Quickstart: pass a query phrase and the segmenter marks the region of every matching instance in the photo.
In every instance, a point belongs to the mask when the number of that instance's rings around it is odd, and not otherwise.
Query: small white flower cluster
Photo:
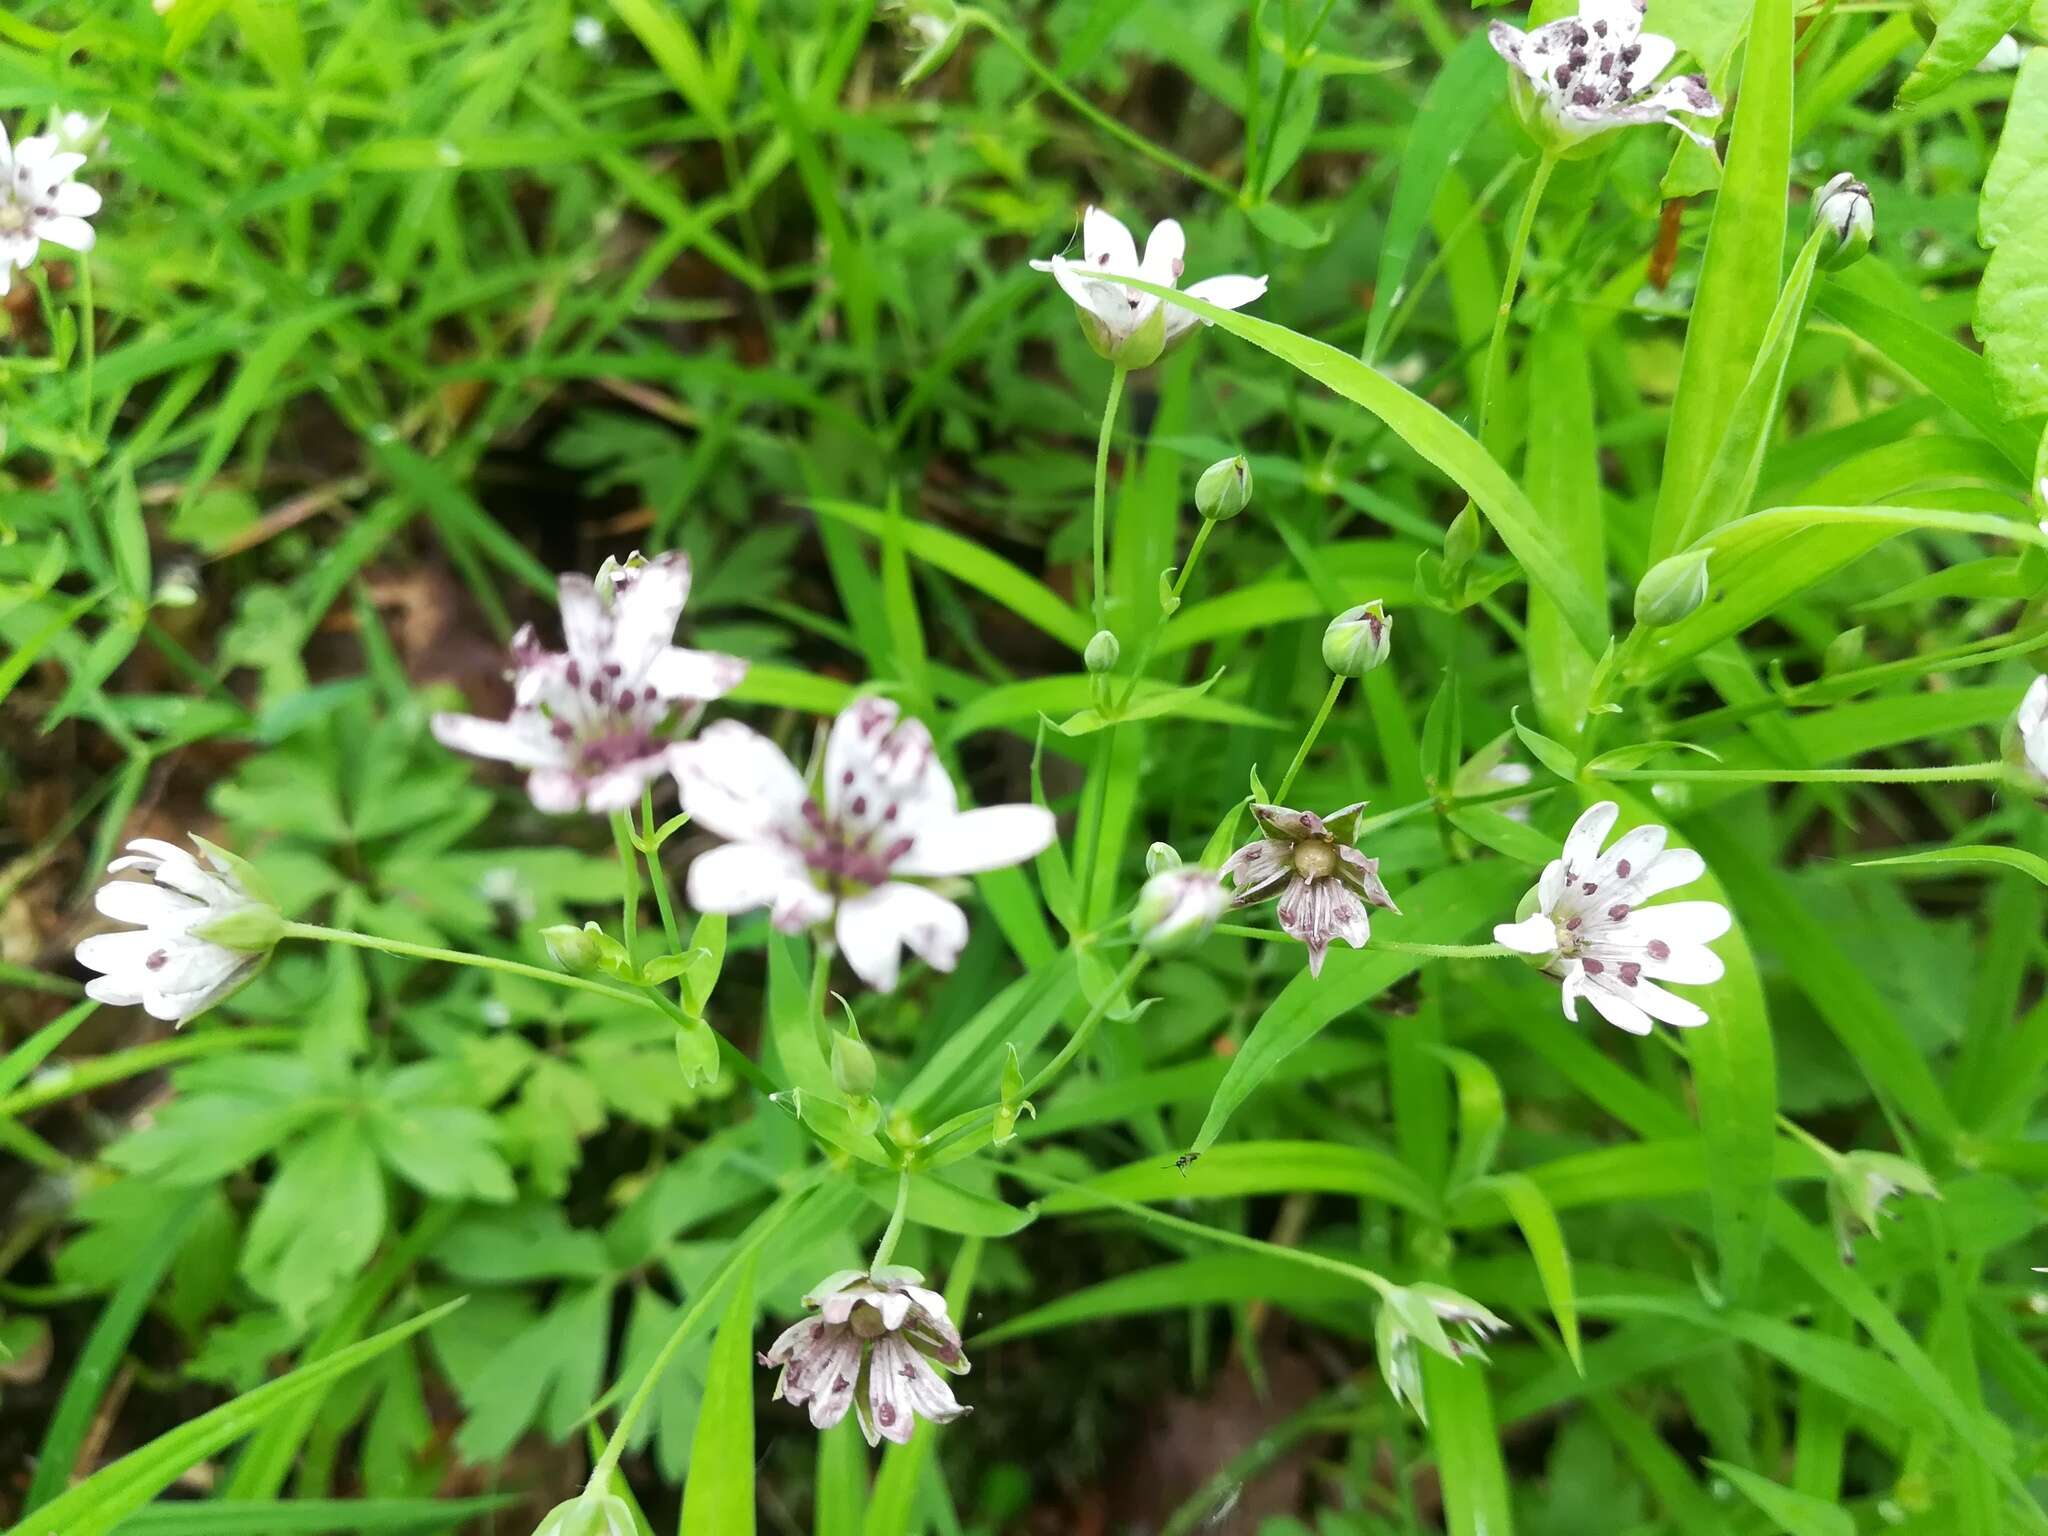
[[[59,114],[50,131],[11,143],[4,126],[0,126],[0,296],[10,291],[14,272],[32,267],[44,241],[82,253],[91,250],[96,234],[88,220],[101,209],[102,199],[98,191],[74,178],[87,161],[86,151],[98,137],[100,122],[78,112]]]

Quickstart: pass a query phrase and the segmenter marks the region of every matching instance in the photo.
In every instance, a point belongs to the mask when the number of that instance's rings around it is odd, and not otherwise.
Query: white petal
[[[2024,696],[2018,711],[2018,720],[2022,730],[2030,732],[2048,723],[2048,673],[2036,677]]]
[[[1166,219],[1156,224],[1149,235],[1138,274],[1147,281],[1166,287],[1175,287],[1184,269],[1186,243],[1184,231],[1176,220]]]
[[[1633,986],[1625,989],[1625,996],[1651,1017],[1677,1027],[1698,1027],[1709,1022],[1708,1015],[1697,1005],[1647,980],[1641,980]]]
[[[1566,890],[1565,867],[1562,858],[1551,861],[1545,868],[1538,880],[1538,906],[1541,911],[1555,914],[1562,903]]]
[[[1619,807],[1615,802],[1601,801],[1588,808],[1577,820],[1567,836],[1562,851],[1563,873],[1567,885],[1584,879],[1584,872],[1596,866],[1601,848],[1619,816]]]
[[[613,658],[624,666],[629,676],[640,677],[672,640],[690,589],[692,572],[686,554],[671,551],[636,566],[625,567],[616,575],[611,613]]]
[[[1682,901],[1635,909],[1625,923],[1626,932],[1642,941],[1661,940],[1673,944],[1687,943],[1704,945],[1726,934],[1732,922],[1728,909],[1720,903],[1709,901]]]
[[[1522,57],[1526,34],[1505,21],[1494,20],[1489,23],[1487,34],[1489,43],[1504,60],[1517,69],[1523,69]]]
[[[1626,885],[1620,888],[1626,899],[1633,903],[1644,902],[1657,895],[1697,881],[1704,873],[1704,862],[1696,851],[1689,849],[1668,849],[1641,870],[1633,872]]]
[[[50,202],[59,215],[84,218],[97,214],[102,205],[101,195],[89,185],[76,182],[65,182],[58,187]]]
[[[493,721],[469,715],[438,713],[431,718],[432,735],[445,747],[471,755],[531,767],[562,764],[566,756],[564,746],[552,737],[544,720],[537,713],[523,714],[510,721]]]
[[[846,830],[875,829],[879,835],[915,839],[925,827],[951,819],[957,812],[957,795],[922,721],[901,718],[893,702],[870,696],[853,700],[835,721],[827,741],[823,795],[828,814]]]
[[[1634,41],[1641,30],[1645,7],[1636,0],[1580,0],[1579,19],[1607,44],[1622,45]],[[1606,24],[1605,30],[1600,29],[1602,22]]]
[[[1233,275],[1222,275],[1204,279],[1190,285],[1185,291],[1191,296],[1230,310],[1242,308],[1265,293],[1268,279]],[[1169,305],[1166,320],[1166,333],[1169,341],[1190,330],[1198,322],[1207,326],[1213,322],[1177,305]]]
[[[95,233],[91,225],[83,218],[61,216],[36,222],[35,232],[41,239],[78,252],[91,251],[95,242]]]
[[[1139,266],[1134,238],[1123,223],[1102,209],[1091,206],[1085,211],[1083,225],[1083,260],[1087,265],[1125,273],[1136,273]]]
[[[1130,307],[1121,288],[1086,276],[1063,256],[1055,256],[1048,261],[1034,261],[1030,264],[1036,269],[1050,272],[1070,300],[1120,336],[1130,325]]]
[[[89,969],[135,981],[145,973],[148,959],[163,947],[157,937],[146,930],[125,930],[91,935],[80,941],[74,951],[79,964]]]
[[[529,796],[536,808],[547,814],[565,814],[582,809],[584,782],[577,774],[561,768],[539,768],[529,775],[526,786]]]
[[[1662,959],[1645,951],[1638,952],[1644,975],[1660,981],[1691,985],[1709,985],[1720,980],[1725,975],[1725,964],[1714,950],[1698,944],[1668,945]]]
[[[111,873],[132,867],[150,867],[154,864],[173,862],[195,862],[192,853],[176,844],[160,839],[139,837],[126,845],[127,854],[108,866]]]
[[[14,150],[13,159],[17,168],[30,167],[40,170],[55,153],[57,148],[56,141],[51,135],[34,135],[20,141]]]
[[[86,995],[96,1001],[111,1006],[133,1006],[142,1003],[142,990],[131,976],[109,974],[95,977],[85,985]]]
[[[1275,839],[1262,838],[1238,849],[1225,864],[1224,871],[1231,878],[1234,889],[1245,902],[1253,899],[1248,894],[1274,881],[1292,876],[1292,844]]]
[[[894,863],[895,873],[929,877],[970,874],[1007,867],[1032,858],[1052,843],[1058,829],[1051,811],[1029,804],[1011,804],[966,811],[920,828],[911,848]]]
[[[639,806],[645,789],[668,769],[670,760],[667,753],[658,751],[633,761],[619,765],[589,779],[583,788],[583,808],[593,814],[605,815]]]
[[[1555,953],[1559,946],[1557,929],[1553,920],[1541,911],[1520,922],[1496,925],[1493,930],[1494,941],[1520,953],[1536,955],[1547,955]]]
[[[737,657],[670,646],[658,653],[644,671],[644,682],[664,699],[709,700],[723,697],[744,678],[749,663]]]
[[[1604,985],[1596,977],[1584,989],[1584,994],[1606,1021],[1632,1034],[1647,1035],[1652,1031],[1652,1020],[1647,1013],[1615,988]]]
[[[587,661],[604,659],[610,640],[611,626],[592,579],[580,573],[562,573],[558,578],[558,598],[565,645],[568,652]]]
[[[840,905],[836,927],[839,946],[857,975],[878,991],[892,991],[899,976],[900,948],[906,946],[940,971],[950,971],[968,937],[967,917],[956,904],[922,887],[892,881]]]
[[[118,921],[147,926],[172,916],[202,912],[206,910],[200,902],[154,883],[135,881],[115,881],[101,887],[95,895],[95,905],[101,913]]]
[[[915,1352],[906,1340],[893,1335],[878,1340],[871,1360],[866,1418],[880,1437],[899,1444],[908,1443],[917,1422],[907,1381],[902,1372],[915,1370],[909,1363]]]
[[[672,753],[683,805],[695,821],[727,839],[763,841],[779,830],[800,828],[808,792],[797,770],[773,743],[736,721],[719,721]]]
[[[1632,65],[1628,66],[1627,75],[1634,89],[1641,90],[1656,80],[1671,63],[1677,51],[1676,41],[1659,34],[1644,32],[1637,38],[1638,56]]]
[[[772,905],[785,883],[807,883],[801,858],[784,844],[738,840],[698,855],[689,868],[685,888],[691,907],[700,912],[734,914]]]

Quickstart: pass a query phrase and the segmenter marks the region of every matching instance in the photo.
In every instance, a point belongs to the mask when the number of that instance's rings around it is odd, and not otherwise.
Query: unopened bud
[[[1707,598],[1709,590],[1708,567],[1711,550],[1697,549],[1669,557],[1651,568],[1640,583],[1634,598],[1634,615],[1638,623],[1648,627],[1664,627],[1676,624],[1697,611]]]
[[[686,1087],[694,1090],[716,1084],[720,1070],[719,1038],[709,1025],[699,1020],[678,1025],[675,1041],[676,1058]]]
[[[637,1527],[628,1506],[615,1495],[586,1493],[578,1498],[558,1506],[544,1517],[533,1536],[637,1536]]]
[[[1845,171],[1831,179],[1813,198],[1813,225],[1827,229],[1834,243],[1832,251],[1823,251],[1822,265],[1829,270],[1845,267],[1860,259],[1870,246],[1874,233],[1874,209],[1868,187]]]
[[[1168,843],[1156,841],[1148,849],[1146,856],[1146,870],[1149,878],[1181,867],[1182,861],[1176,850]]]
[[[831,1068],[835,1085],[849,1099],[863,1099],[872,1094],[876,1080],[876,1066],[871,1052],[857,1034],[850,1031],[833,1033],[831,1051]]]
[[[1115,668],[1120,658],[1120,644],[1115,635],[1107,630],[1100,630],[1092,638],[1084,651],[1084,662],[1088,672],[1095,675],[1107,674]]]
[[[1322,643],[1322,655],[1327,667],[1337,676],[1353,678],[1360,677],[1382,665],[1390,654],[1392,621],[1380,601],[1376,600],[1345,610],[1329,622]]]
[[[1445,533],[1442,558],[1447,576],[1456,576],[1477,554],[1482,544],[1483,530],[1480,515],[1474,506],[1468,503],[1454,519]]]
[[[1226,520],[1240,514],[1250,502],[1252,493],[1252,474],[1247,459],[1242,454],[1213,464],[1199,476],[1195,491],[1196,509],[1204,519],[1214,521]]]
[[[1157,954],[1192,946],[1210,933],[1230,900],[1215,872],[1186,866],[1156,873],[1143,886],[1132,912],[1132,926],[1142,947]]]

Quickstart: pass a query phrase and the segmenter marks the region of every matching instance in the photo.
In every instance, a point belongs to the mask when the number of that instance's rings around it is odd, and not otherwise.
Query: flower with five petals
[[[1359,818],[1366,804],[1361,801],[1325,817],[1272,805],[1253,804],[1251,810],[1264,835],[1236,851],[1224,867],[1236,890],[1232,903],[1240,908],[1278,896],[1277,914],[1282,929],[1307,945],[1310,974],[1318,977],[1331,941],[1340,938],[1354,948],[1363,948],[1370,936],[1368,906],[1400,912],[1378,876],[1378,860],[1365,856],[1354,846]]]
[[[831,1275],[802,1300],[819,1314],[790,1326],[758,1360],[762,1365],[782,1367],[773,1398],[806,1407],[814,1428],[833,1428],[851,1408],[870,1447],[885,1439],[901,1444],[909,1440],[918,1417],[945,1424],[971,1411],[958,1402],[941,1372],[966,1375],[970,1368],[943,1296],[924,1287],[916,1270],[887,1265],[873,1272],[845,1271]]]
[[[1666,122],[1710,150],[1713,140],[1673,116],[1679,111],[1701,117],[1717,117],[1722,110],[1702,75],[1690,74],[1655,84],[1678,50],[1674,40],[1642,30],[1644,6],[1636,0],[1581,0],[1578,13],[1525,32],[1501,20],[1492,21],[1487,34],[1492,47],[1514,68],[1514,100],[1531,132],[1555,154],[1570,154],[1591,138],[1618,127],[1653,122]]]
[[[1175,287],[1184,269],[1185,235],[1177,220],[1162,220],[1151,230],[1141,261],[1131,232],[1115,217],[1091,205],[1083,215],[1082,258],[1078,263],[1062,255],[1030,262],[1033,269],[1051,273],[1076,306],[1078,320],[1091,346],[1100,356],[1124,368],[1143,368],[1157,361],[1164,351],[1193,329],[1199,317],[1190,311],[1094,273],[1134,277],[1168,288]],[[1240,309],[1265,293],[1267,278],[1227,275],[1204,279],[1188,286],[1187,294],[1229,310]]]

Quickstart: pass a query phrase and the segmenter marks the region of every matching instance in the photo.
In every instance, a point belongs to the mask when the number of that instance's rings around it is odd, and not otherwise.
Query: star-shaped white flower
[[[1141,262],[1131,232],[1115,217],[1091,205],[1084,214],[1081,259],[1077,263],[1062,255],[1030,262],[1034,269],[1051,273],[1076,306],[1081,327],[1099,356],[1128,368],[1146,367],[1196,325],[1196,315],[1149,294],[1090,274],[1081,268],[1135,277],[1165,287],[1175,287],[1184,269],[1185,235],[1177,220],[1165,219],[1152,228]],[[1197,281],[1185,290],[1192,296],[1232,311],[1241,308],[1266,293],[1267,278],[1226,274]]]
[[[1489,42],[1516,71],[1516,100],[1530,126],[1561,152],[1592,136],[1626,125],[1665,122],[1711,150],[1713,140],[1672,115],[1679,112],[1717,118],[1722,109],[1702,75],[1690,74],[1655,84],[1678,50],[1673,39],[1642,31],[1643,6],[1634,0],[1581,0],[1580,13],[1525,32],[1497,19],[1488,26]]]
[[[791,933],[832,920],[839,948],[855,972],[879,991],[893,990],[905,946],[939,970],[951,970],[968,937],[968,919],[956,903],[915,880],[985,872],[1029,860],[1051,843],[1057,829],[1051,812],[1031,804],[1009,804],[964,811],[924,724],[901,719],[894,703],[865,696],[847,705],[831,727],[824,754],[823,783],[814,791],[774,743],[735,721],[720,721],[677,751],[675,771],[685,809],[697,823],[729,841],[695,859],[686,878],[689,901],[698,911],[732,913],[767,907],[775,927]]]
[[[106,916],[138,927],[88,936],[75,950],[80,964],[101,973],[86,985],[87,996],[109,1005],[141,1005],[152,1017],[179,1025],[218,1003],[260,971],[283,927],[267,901],[247,889],[249,875],[240,861],[196,839],[207,856],[206,864],[172,842],[144,838],[129,843],[127,853],[109,865],[109,872],[142,871],[148,881],[111,881],[96,892],[95,905]],[[222,942],[214,929],[231,918],[232,922],[234,943]]]
[[[1494,940],[1519,952],[1546,959],[1545,972],[1561,981],[1564,1015],[1576,1021],[1578,998],[1587,997],[1604,1019],[1633,1034],[1649,1034],[1653,1019],[1684,1028],[1707,1023],[1703,1009],[1655,983],[1707,984],[1721,979],[1724,963],[1707,945],[1727,932],[1732,922],[1726,908],[1712,901],[1685,901],[1644,908],[1649,898],[1693,882],[1705,872],[1701,856],[1689,849],[1666,849],[1667,829],[1649,823],[1627,832],[1603,854],[1601,848],[1620,814],[1614,802],[1599,802],[1588,809],[1569,832],[1560,857],[1546,867],[1535,890],[1535,910],[1519,922],[1495,926]]]
[[[4,127],[0,127],[0,295],[9,291],[14,269],[26,270],[35,260],[43,240],[80,252],[90,251],[96,238],[88,220],[103,205],[99,192],[73,179],[87,156],[61,147],[58,138],[49,134],[27,137],[11,147]]]
[[[670,768],[677,737],[693,727],[704,702],[724,695],[744,677],[747,663],[735,657],[677,647],[671,643],[692,579],[687,557],[676,551],[645,560],[636,552],[623,563],[608,558],[595,579],[568,572],[559,578],[558,588],[566,650],[560,654],[543,649],[530,625],[513,637],[514,710],[506,722],[444,712],[433,717],[435,738],[455,750],[529,768],[528,792],[541,811],[610,813],[638,804],[644,787]]]
[[[2024,697],[2017,714],[2016,722],[2025,759],[2034,774],[2048,783],[2048,674],[2036,678]]]
[[[836,1426],[851,1408],[870,1447],[882,1440],[907,1443],[919,1416],[935,1423],[948,1423],[968,1413],[939,1371],[964,1375],[970,1368],[943,1296],[923,1286],[917,1271],[892,1265],[872,1273],[847,1271],[828,1276],[803,1302],[820,1314],[791,1326],[758,1358],[761,1365],[782,1367],[773,1399],[807,1407],[813,1426],[822,1430]]]

